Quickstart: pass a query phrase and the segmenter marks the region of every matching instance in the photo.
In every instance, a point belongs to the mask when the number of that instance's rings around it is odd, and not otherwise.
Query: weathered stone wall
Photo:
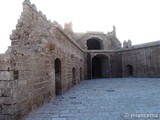
[[[96,32],[90,32],[86,33],[81,36],[79,37],[81,38],[76,38],[76,33],[73,38],[75,39],[78,44],[83,48],[81,49],[88,50],[87,44],[87,40],[92,39],[92,38],[96,39],[100,42],[102,49],[100,50],[110,50],[119,49],[121,46],[119,43],[118,39],[113,35],[109,34],[111,33],[107,34]]]
[[[121,45],[116,36],[115,26],[112,31],[107,34],[97,33],[92,32],[75,36],[71,29],[69,33],[60,26],[57,22],[52,23],[51,21],[47,20],[46,16],[40,11],[37,11],[36,5],[31,4],[29,0],[25,0],[23,4],[23,11],[19,20],[16,26],[16,29],[12,31],[12,35],[10,37],[11,41],[11,45],[7,51],[5,55],[0,55],[0,119],[7,120],[20,120],[31,111],[37,108],[50,100],[55,98],[58,90],[58,94],[63,94],[74,85],[80,82],[80,80],[93,77],[92,70],[92,59],[95,58],[100,60],[102,65],[102,76],[109,77],[127,77],[131,75],[137,77],[160,77],[160,43],[155,42],[151,44],[146,44],[138,46],[130,46],[129,48],[125,48],[121,49]],[[103,46],[103,50],[87,50],[86,41],[91,38],[97,38],[102,41]],[[127,65],[130,65],[130,71],[128,71]]]
[[[112,43],[111,42],[104,33],[100,33],[96,32],[98,33],[94,32],[96,33],[88,33],[84,34],[84,36],[76,41],[78,42],[76,43],[80,44],[81,47],[85,50],[89,49],[87,47],[87,40],[92,39],[90,38],[94,38],[98,39],[101,44],[103,49],[108,50],[114,49],[113,48]]]
[[[110,53],[110,58],[111,72],[111,77],[122,77],[122,56],[121,52],[115,52],[111,54]]]
[[[102,32],[95,32],[79,33],[72,33],[71,35],[74,40],[80,45],[82,49],[87,50],[88,50],[87,42],[88,40],[94,38],[92,39],[97,39],[101,45],[101,50],[114,50],[119,49],[121,48],[121,44],[116,35],[116,29],[113,25],[113,31],[109,32],[106,34]]]
[[[113,51],[114,50],[96,50],[86,51],[86,53],[85,58],[87,62],[86,65],[88,66],[84,69],[87,69],[87,78],[90,79],[92,78],[92,58],[95,56],[100,55],[104,55],[109,58],[109,65],[110,65],[108,69],[110,74],[109,77],[160,77],[160,54],[159,56],[160,48],[160,42],[158,41],[156,42],[148,43],[140,45],[131,46],[130,48],[125,48]],[[128,68],[128,66],[131,67],[133,68]]]
[[[11,115],[12,119],[16,120],[21,119],[27,114],[31,111],[35,109],[51,99],[51,98],[54,99],[55,95],[55,90],[54,71],[54,66],[52,61],[52,57],[50,55],[38,53],[34,53],[30,51],[19,49],[16,48],[16,50],[12,49],[17,52],[16,53],[12,55],[12,59],[14,62],[14,68],[16,76],[12,82],[12,96],[14,103],[12,106],[12,113]]]
[[[75,68],[75,75],[76,83],[78,83],[80,81],[80,68],[82,68],[82,74],[81,72],[82,77],[81,79],[84,79],[84,73],[83,75],[84,67],[84,54],[81,48],[73,41],[71,43],[70,38],[66,37],[65,33],[62,34],[63,31],[59,29],[58,29],[54,32],[55,34],[55,49],[52,54],[56,60],[56,58],[59,58],[61,60],[62,68],[61,70],[62,88],[63,89],[62,92],[63,93],[69,89],[72,85],[72,77],[73,77],[72,73],[72,69]],[[59,39],[59,37],[62,37],[62,39]]]
[[[23,4],[23,11],[17,25],[16,24],[16,29],[12,31],[12,35],[10,36],[11,42],[11,47],[6,51],[7,55],[2,56],[2,64],[0,70],[0,82],[2,87],[0,88],[1,92],[5,91],[5,92],[0,99],[1,103],[0,104],[1,112],[0,116],[3,120],[7,120],[11,119],[16,120],[20,120],[31,111],[42,105],[46,102],[50,101],[50,99],[54,99],[56,95],[56,85],[55,78],[56,80],[55,71],[55,60],[58,58],[61,62],[61,73],[59,81],[60,90],[60,94],[62,94],[72,87],[74,85],[80,82],[80,80],[84,79],[84,53],[77,43],[71,39],[57,22],[52,23],[43,15],[41,11],[38,12],[34,4],[32,6],[29,0],[25,0]],[[10,103],[5,103],[7,102],[6,98],[11,98]],[[8,71],[8,65],[13,67],[11,68]],[[10,56],[7,60],[6,56]],[[3,71],[3,66],[5,68]],[[4,96],[6,94],[9,96]]]
[[[132,48],[122,50],[122,61],[123,73],[123,77],[133,76],[138,77],[160,77],[160,54],[159,56],[160,50],[160,46],[159,42],[154,42],[152,43],[148,43],[146,44],[133,46]],[[133,74],[132,72],[133,75],[129,75],[129,71],[128,70],[127,65],[131,65],[133,70],[132,69]]]
[[[12,117],[10,116],[12,113],[12,104],[14,104],[14,99],[12,95],[13,93],[13,80],[14,80],[16,76],[14,76],[14,70],[12,69],[13,61],[11,59],[10,55],[7,55],[3,54],[5,55],[0,55],[0,120],[8,120]]]
[[[86,62],[87,60],[85,68],[86,72],[85,72],[88,79],[92,79],[92,59],[96,56],[102,56],[106,57],[107,62],[106,65],[108,65],[104,68],[107,69],[102,71],[105,71],[106,76],[105,76],[106,78],[117,77],[122,77],[122,69],[121,54],[115,54],[115,51],[111,50],[110,51],[108,50],[93,50],[91,51],[86,51],[85,56]],[[103,65],[103,61],[101,61],[102,63]]]
[[[21,119],[27,114],[31,111],[35,109],[51,99],[52,97],[54,100],[55,94],[55,88],[54,61],[54,57],[49,54],[53,49],[54,51],[54,41],[52,37],[51,31],[53,24],[47,20],[47,18],[42,13],[41,11],[38,12],[35,6],[36,5],[31,5],[31,3],[27,0],[23,3],[23,11],[17,25],[15,30],[13,30],[11,37],[10,35],[11,42],[11,46],[7,52],[7,53],[12,55],[12,59],[14,60],[14,69],[18,72],[18,76],[16,80],[14,81],[13,96],[15,100],[15,104],[13,105],[14,109],[12,110],[13,114],[11,115],[12,119],[17,119],[15,120]]]

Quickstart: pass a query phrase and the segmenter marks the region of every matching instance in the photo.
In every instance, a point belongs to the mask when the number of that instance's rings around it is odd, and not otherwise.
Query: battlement
[[[127,50],[131,50],[142,49],[151,47],[160,46],[160,40],[158,41],[150,42],[141,44],[133,45],[129,47],[124,47],[119,51],[123,50],[121,51]]]

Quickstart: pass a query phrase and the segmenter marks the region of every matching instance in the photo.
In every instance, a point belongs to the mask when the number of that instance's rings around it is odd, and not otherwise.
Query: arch
[[[76,85],[76,69],[74,68],[72,68],[72,85]]]
[[[62,91],[61,82],[61,60],[58,58],[56,58],[55,61],[55,87],[56,93],[55,91],[56,95],[60,95]]]
[[[127,65],[127,76],[133,76],[133,66],[131,65]]]
[[[102,41],[100,39],[96,38],[91,38],[87,40],[87,46],[88,50],[101,50],[102,48]]]
[[[92,78],[102,78],[105,77],[103,78],[110,77],[109,72],[109,60],[107,56],[103,55],[97,55],[93,57],[92,60]]]

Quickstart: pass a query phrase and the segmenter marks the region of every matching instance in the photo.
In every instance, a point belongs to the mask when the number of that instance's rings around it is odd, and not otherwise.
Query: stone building
[[[23,11],[17,24],[16,29],[12,31],[12,35],[10,37],[11,41],[11,45],[5,53],[0,55],[0,120],[20,120],[30,112],[59,95],[64,93],[82,80],[87,79],[99,78],[106,77],[104,78],[119,77],[160,77],[160,41],[132,46],[130,39],[128,42],[124,42],[124,47],[122,47],[120,42],[116,36],[116,29],[113,25],[113,31],[106,34],[99,32],[75,33],[72,29],[72,23],[66,23],[64,29],[56,22],[49,21],[41,11],[38,11],[35,5],[31,4],[29,0],[25,0],[23,3]]]

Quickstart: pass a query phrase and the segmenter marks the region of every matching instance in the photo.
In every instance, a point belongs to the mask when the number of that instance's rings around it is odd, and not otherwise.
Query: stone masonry
[[[0,120],[20,120],[29,113],[54,98],[58,95],[62,94],[69,90],[73,86],[82,80],[87,79],[98,78],[127,77],[131,76],[136,77],[160,77],[160,41],[140,45],[132,46],[131,41],[125,42],[124,47],[121,47],[121,43],[116,36],[116,29],[113,25],[113,31],[107,33],[107,34],[99,32],[75,33],[72,29],[72,23],[66,23],[64,28],[56,22],[52,22],[46,18],[46,17],[42,12],[37,10],[36,6],[28,0],[23,1],[23,12],[22,12],[15,29],[10,36],[11,41],[11,45],[8,49],[5,54],[0,55]]]

